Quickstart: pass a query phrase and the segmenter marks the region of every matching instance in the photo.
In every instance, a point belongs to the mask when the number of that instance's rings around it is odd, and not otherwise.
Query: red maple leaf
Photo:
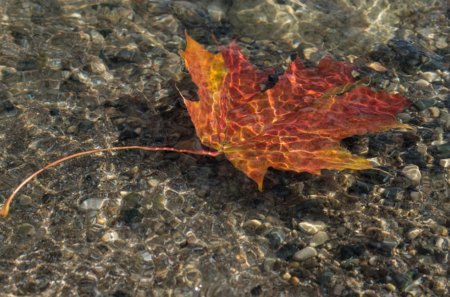
[[[257,183],[259,190],[262,190],[264,175],[269,167],[277,169],[320,174],[321,169],[367,169],[372,167],[371,163],[366,159],[353,155],[339,144],[342,139],[353,135],[386,130],[392,128],[409,127],[396,121],[395,115],[407,105],[407,101],[402,95],[383,92],[376,92],[354,80],[351,74],[353,66],[348,63],[334,61],[329,57],[324,57],[315,68],[305,68],[299,59],[292,62],[273,88],[261,92],[261,85],[265,83],[271,70],[259,70],[250,63],[234,42],[216,54],[209,53],[198,43],[187,35],[187,46],[183,54],[185,62],[193,81],[198,87],[199,101],[184,100],[201,143],[217,151],[179,149],[167,147],[126,146],[94,149],[73,154],[62,158],[48,164],[32,174],[19,184],[5,202],[0,211],[0,216],[6,217],[14,197],[25,185],[42,172],[67,160],[100,152],[107,152],[133,149],[151,151],[158,151],[162,150],[213,156],[224,154],[234,165]]]
[[[352,135],[362,134],[406,126],[396,121],[395,115],[407,106],[407,100],[401,95],[375,91],[356,82],[351,73],[354,68],[352,64],[336,61],[329,57],[323,58],[315,68],[305,68],[299,58],[292,62],[273,88],[261,92],[261,85],[266,82],[270,70],[263,71],[256,68],[248,61],[234,41],[215,55],[207,51],[187,34],[187,45],[183,55],[185,62],[193,81],[198,87],[199,101],[184,100],[199,137],[203,144],[224,154],[234,165],[257,183],[259,190],[262,190],[264,175],[269,167],[277,169],[320,174],[321,169],[367,169],[373,167],[368,160],[354,155],[339,145],[341,140]]]

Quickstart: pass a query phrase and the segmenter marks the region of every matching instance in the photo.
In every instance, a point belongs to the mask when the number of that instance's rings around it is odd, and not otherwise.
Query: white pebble
[[[96,198],[85,199],[80,205],[79,208],[84,211],[94,210],[98,210],[104,205],[102,204],[106,201],[104,199]]]
[[[297,261],[302,261],[316,256],[317,254],[317,250],[313,247],[307,247],[299,251],[294,254],[293,259]]]
[[[423,87],[427,87],[431,84],[429,82],[424,79],[420,79],[415,82],[417,86],[421,87],[425,88]]]
[[[304,221],[299,223],[299,226],[302,231],[309,234],[315,234],[320,231],[324,230],[326,228],[326,224],[320,221]]]
[[[111,242],[115,241],[120,238],[119,237],[118,233],[115,231],[112,230],[107,232],[102,236],[101,240],[105,242]]]
[[[402,173],[409,179],[413,182],[418,184],[421,180],[421,173],[419,167],[416,165],[410,164],[412,165],[408,165],[403,168]]]
[[[448,159],[441,159],[439,162],[440,166],[444,167],[445,168],[449,168],[450,166],[450,158],[446,158]]]
[[[433,82],[438,81],[440,80],[440,76],[435,72],[423,72],[422,74],[421,72],[421,77],[428,82]]]
[[[310,244],[311,247],[316,247],[321,245],[327,242],[330,238],[328,234],[324,231],[318,231],[312,238]]]
[[[424,230],[417,228],[413,228],[415,229],[410,230],[407,235],[408,239],[412,240],[418,237],[423,231]]]

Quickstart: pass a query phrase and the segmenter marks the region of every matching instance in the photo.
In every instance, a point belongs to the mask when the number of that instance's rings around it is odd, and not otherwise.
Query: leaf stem
[[[10,206],[14,198],[21,189],[33,179],[40,174],[49,168],[54,167],[65,161],[73,159],[79,157],[97,153],[105,152],[109,152],[123,150],[133,150],[156,151],[172,151],[182,153],[186,153],[200,155],[205,155],[215,157],[221,154],[221,151],[195,150],[183,149],[179,149],[168,147],[157,147],[135,146],[124,146],[120,147],[102,148],[80,152],[66,156],[50,163],[33,173],[20,183],[6,200],[3,205],[0,211],[0,216],[4,218],[8,217]]]

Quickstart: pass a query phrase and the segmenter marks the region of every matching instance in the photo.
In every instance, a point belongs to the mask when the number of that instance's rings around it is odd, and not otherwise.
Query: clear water
[[[73,152],[116,145],[139,145],[183,147],[200,145],[177,90],[194,97],[195,91],[179,55],[184,46],[185,31],[213,50],[235,39],[257,65],[284,68],[291,54],[299,54],[313,64],[325,54],[354,62],[371,78],[374,87],[403,92],[414,104],[398,117],[414,127],[413,132],[393,131],[346,141],[353,152],[379,158],[384,171],[350,172],[326,172],[321,176],[271,171],[266,179],[266,190],[260,194],[255,185],[223,158],[200,157],[173,153],[149,153],[127,152],[100,155],[73,160],[45,173],[23,190],[15,200],[9,218],[0,221],[0,296],[335,296],[357,294],[365,296],[448,296],[449,202],[448,141],[450,122],[448,110],[449,10],[447,1],[349,1],[270,0],[252,1],[145,1],[21,1],[4,0],[0,8],[0,196],[5,197],[27,175],[51,161]],[[293,261],[292,255],[314,242],[314,234],[304,231],[305,222],[323,222],[328,238],[325,244],[316,247],[317,255],[304,261]],[[419,183],[411,180],[403,169],[408,165],[418,165],[421,175]],[[373,62],[379,62],[388,71],[379,73],[369,69]]]

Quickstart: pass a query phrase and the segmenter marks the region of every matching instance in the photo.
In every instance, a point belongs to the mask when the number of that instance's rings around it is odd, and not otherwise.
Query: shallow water
[[[212,49],[235,39],[256,65],[282,70],[294,53],[313,65],[325,54],[356,63],[361,73],[370,77],[373,88],[403,92],[413,104],[397,117],[415,129],[408,131],[392,131],[347,139],[344,144],[354,153],[378,160],[382,170],[324,172],[322,177],[271,170],[265,181],[265,192],[258,192],[254,183],[236,169],[225,159],[158,152],[122,152],[75,159],[45,173],[25,188],[13,203],[10,217],[0,221],[0,296],[355,296],[448,296],[448,254],[450,242],[449,155],[449,8],[445,1],[330,1],[287,0],[235,1],[19,1],[5,0],[0,10],[0,197],[6,197],[23,178],[49,162],[67,154],[99,147],[130,145],[197,147],[201,146],[176,88],[193,98],[196,92],[178,52],[184,48],[184,31]],[[375,65],[382,65],[387,71],[374,72]],[[312,250],[317,254],[298,259]]]

